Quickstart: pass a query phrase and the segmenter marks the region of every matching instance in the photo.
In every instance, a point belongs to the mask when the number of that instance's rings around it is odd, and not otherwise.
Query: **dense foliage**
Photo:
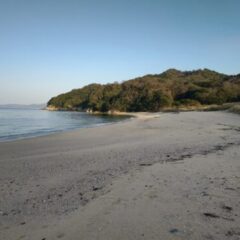
[[[85,110],[89,109],[95,111],[100,111],[105,112],[110,110],[127,111],[158,111],[164,108],[180,106],[196,106],[204,104],[222,104],[228,102],[233,102],[240,101],[240,75],[232,76],[222,74],[206,69],[203,70],[189,71],[182,72],[174,69],[171,69],[161,74],[148,75],[121,83],[116,83],[103,85],[99,84],[91,84],[80,89],[76,89],[53,98],[48,103],[48,105],[59,109],[72,110]]]

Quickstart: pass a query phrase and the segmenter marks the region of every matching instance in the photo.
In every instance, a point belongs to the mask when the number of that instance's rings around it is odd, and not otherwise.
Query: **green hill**
[[[229,102],[235,102],[240,101],[240,75],[231,76],[215,72],[207,69],[191,71],[179,71],[175,69],[170,69],[160,74],[148,75],[120,83],[104,84],[106,85],[96,84],[91,84],[80,89],[75,89],[67,93],[62,94],[49,100],[48,107],[58,110],[86,110],[106,112],[110,110],[133,112],[144,111],[158,111],[165,108],[184,106],[195,106],[215,104],[221,104]]]

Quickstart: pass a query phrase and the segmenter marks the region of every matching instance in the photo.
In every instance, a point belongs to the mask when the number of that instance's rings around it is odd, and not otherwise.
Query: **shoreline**
[[[54,131],[44,134],[42,134],[31,136],[22,137],[11,139],[1,140],[0,138],[0,143],[8,142],[12,142],[30,139],[39,138],[57,134],[61,134],[63,133],[70,132],[82,129],[95,128],[101,127],[109,125],[116,124],[127,121],[130,121],[135,118],[138,119],[146,120],[154,118],[158,118],[163,114],[172,114],[188,112],[200,112],[209,111],[206,108],[202,109],[198,109],[190,110],[192,109],[178,111],[168,110],[160,112],[121,112],[115,111],[110,113],[92,112],[93,113],[86,112],[82,112],[84,113],[92,115],[101,115],[112,116],[110,115],[117,116],[125,116],[128,118],[114,122],[96,124],[96,125],[82,127],[78,127],[70,129],[66,129],[62,130]],[[214,109],[213,112],[224,111],[228,113],[235,114],[240,114],[239,109],[239,105],[235,105],[232,111],[230,111],[225,109],[225,107],[224,106],[224,110],[219,109],[219,110]],[[60,111],[58,110],[45,110],[48,111]]]
[[[53,135],[63,134],[69,132],[77,131],[83,129],[93,128],[97,128],[110,125],[115,124],[121,123],[126,121],[130,121],[135,118],[138,119],[146,120],[160,117],[160,115],[168,113],[171,114],[181,113],[186,112],[201,112],[201,110],[189,110],[185,111],[181,111],[177,112],[173,111],[157,112],[118,112],[108,113],[94,112],[90,113],[88,112],[84,112],[82,113],[93,115],[97,115],[95,116],[101,115],[112,116],[110,115],[117,116],[125,116],[128,118],[114,122],[96,124],[96,125],[82,127],[78,127],[70,129],[59,130],[50,132],[49,133],[39,134],[32,136],[27,136],[16,138],[0,140],[0,143],[11,142],[16,142],[24,140],[29,140],[37,138],[41,138]],[[45,110],[48,111],[60,111],[58,110]]]
[[[126,116],[126,119],[122,119],[122,120],[105,123],[101,123],[89,126],[72,128],[73,129],[68,129],[53,131],[48,133],[33,135],[35,136],[26,136],[17,138],[7,139],[3,139],[5,140],[0,139],[0,143],[11,142],[19,142],[17,141],[32,139],[46,137],[52,135],[59,134],[76,131],[76,130],[92,128],[97,128],[114,124],[122,123],[123,122],[130,121],[135,118],[140,119],[149,119],[158,117],[162,114],[167,112],[158,112],[154,113],[148,112],[136,112],[132,113],[128,112],[120,112],[118,113],[111,114],[93,113],[87,113],[85,114],[96,115],[105,115],[124,116],[122,117]]]
[[[107,122],[105,123],[100,123],[87,126],[82,127],[78,127],[67,129],[60,130],[50,131],[46,133],[39,134],[35,134],[35,133],[31,135],[29,134],[24,135],[26,136],[22,136],[16,135],[20,137],[17,138],[15,137],[6,139],[0,138],[0,143],[9,142],[19,141],[23,140],[30,139],[45,137],[50,135],[59,134],[67,132],[71,132],[77,130],[88,128],[96,128],[101,127],[107,125],[116,124],[121,122],[128,121],[135,117],[137,116],[135,116],[126,114],[118,116],[126,116],[126,118],[118,121]],[[88,114],[87,112],[86,114]]]
[[[239,162],[240,128],[240,115],[223,112],[182,112],[178,114],[166,113],[152,116],[146,115],[126,121],[95,128],[84,128],[68,132],[54,134],[20,141],[0,143],[0,173],[2,185],[0,191],[0,238],[11,240],[19,239],[76,239],[80,236],[84,239],[96,239],[96,234],[101,239],[121,239],[121,232],[125,239],[159,239],[159,235],[165,239],[172,239],[173,235],[187,239],[207,239],[205,235],[210,235],[220,240],[229,232],[234,235],[238,230],[236,225],[240,216],[235,214],[240,210],[237,204],[240,194],[237,183],[238,177],[233,181],[233,176],[237,176],[237,170],[240,166]],[[227,212],[221,207],[221,203],[231,207],[231,211]],[[216,218],[206,217],[204,213],[215,214]],[[203,230],[201,224],[208,222]],[[195,236],[191,233],[190,229],[194,229]],[[189,212],[181,212],[188,207]],[[220,199],[214,196],[223,196]],[[182,215],[182,221],[178,220]]]
[[[166,107],[162,109],[161,109],[157,112],[123,112],[116,110],[110,110],[106,112],[94,111],[90,109],[85,110],[72,108],[74,109],[68,108],[59,108],[51,105],[44,108],[43,110],[50,111],[64,111],[83,112],[96,115],[119,115],[134,116],[138,116],[138,114],[152,114],[168,112],[178,112],[199,111],[221,111],[228,110],[235,113],[240,113],[240,102],[227,102],[229,103],[218,104],[204,105],[194,106],[188,105],[176,107]]]

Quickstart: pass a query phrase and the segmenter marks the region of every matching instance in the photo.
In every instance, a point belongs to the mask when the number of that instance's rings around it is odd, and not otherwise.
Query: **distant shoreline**
[[[0,109],[29,109],[38,110],[42,110],[46,108],[46,104],[31,104],[27,105],[23,104],[0,104]]]
[[[103,115],[124,115],[129,116],[140,117],[144,115],[156,114],[160,112],[177,112],[198,111],[215,111],[228,110],[231,112],[240,113],[240,103],[238,102],[233,102],[231,103],[225,103],[221,105],[214,104],[210,105],[191,106],[179,107],[174,107],[164,108],[158,112],[124,112],[112,110],[106,112],[94,111],[88,109],[86,110],[82,110],[74,108],[73,109],[69,108],[59,108],[52,106],[47,106],[44,110],[51,111],[69,111],[84,112],[86,113],[98,115],[98,114]]]

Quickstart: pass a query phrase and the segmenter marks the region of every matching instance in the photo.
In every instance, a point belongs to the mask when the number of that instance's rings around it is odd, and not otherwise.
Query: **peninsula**
[[[199,109],[207,105],[221,105],[225,103],[240,101],[240,74],[236,75],[227,75],[206,69],[191,71],[181,71],[174,69],[170,69],[160,74],[148,75],[119,83],[105,84],[106,85],[96,84],[91,84],[82,88],[73,90],[50,99],[47,105],[47,109],[52,110],[76,110],[94,112],[110,112],[114,111],[127,112],[157,112],[164,109],[189,108]]]

